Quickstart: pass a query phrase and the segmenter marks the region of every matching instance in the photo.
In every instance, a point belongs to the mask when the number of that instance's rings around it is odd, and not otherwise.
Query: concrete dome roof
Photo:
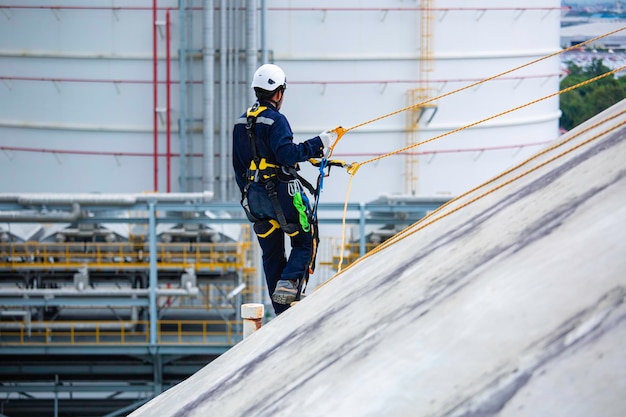
[[[296,305],[191,377],[132,413],[131,417],[270,416],[566,416],[622,416],[626,406],[626,184],[626,100],[559,138],[559,145],[441,209],[432,216],[416,224],[384,248],[351,266]]]

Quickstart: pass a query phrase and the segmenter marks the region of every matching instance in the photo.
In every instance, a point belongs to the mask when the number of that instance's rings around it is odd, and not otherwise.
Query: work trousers
[[[312,227],[308,232],[304,232],[300,226],[297,234],[289,237],[291,249],[288,258],[286,255],[285,234],[282,228],[275,230],[265,237],[257,236],[262,252],[263,267],[270,298],[273,293],[279,280],[298,280],[304,277],[312,258],[313,246],[313,236]],[[248,193],[248,201],[251,213],[263,222],[272,219],[277,220],[276,212],[263,183],[255,183],[250,186]],[[299,224],[299,214],[293,203],[293,197],[289,195],[286,183],[275,181],[278,200],[288,224]],[[286,310],[289,306],[272,302],[276,315]]]

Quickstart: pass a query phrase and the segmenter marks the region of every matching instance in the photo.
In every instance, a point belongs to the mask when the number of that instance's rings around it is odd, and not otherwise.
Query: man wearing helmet
[[[285,116],[279,112],[282,105],[287,85],[285,73],[278,65],[266,64],[258,68],[253,77],[251,86],[255,91],[257,102],[236,121],[233,132],[233,164],[237,183],[242,193],[242,205],[255,230],[262,252],[263,267],[269,292],[275,312],[279,314],[286,310],[299,294],[300,285],[312,264],[314,239],[313,226],[307,220],[308,202],[302,186],[305,181],[297,173],[297,164],[311,158],[322,157],[337,134],[327,131],[301,143],[294,143],[292,130]],[[290,237],[291,251],[287,259],[285,252],[285,234]]]

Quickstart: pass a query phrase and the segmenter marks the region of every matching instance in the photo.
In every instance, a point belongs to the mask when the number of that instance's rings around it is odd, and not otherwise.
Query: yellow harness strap
[[[268,222],[270,226],[266,232],[262,233],[258,233],[258,237],[261,238],[265,238],[274,232],[275,230],[280,229],[280,225],[279,225],[278,221],[271,219]]]
[[[248,171],[248,179],[255,182],[258,180],[265,181],[276,175],[276,171],[280,169],[280,165],[270,163],[263,157],[259,162],[258,167],[254,159],[250,164]]]
[[[253,108],[255,107],[248,108],[246,116],[248,117],[252,116],[253,117],[258,117],[258,115],[262,112],[268,108],[265,106],[260,106],[255,109]]]
[[[267,162],[266,158],[261,158],[258,163],[254,160],[251,161],[248,171],[248,180],[256,182],[257,180],[265,181],[276,175],[276,170],[280,169],[280,165]],[[250,118],[255,118],[267,108],[266,106],[253,106],[247,110],[246,116],[248,120],[249,125],[252,123]],[[258,158],[255,154],[255,159],[259,159]]]

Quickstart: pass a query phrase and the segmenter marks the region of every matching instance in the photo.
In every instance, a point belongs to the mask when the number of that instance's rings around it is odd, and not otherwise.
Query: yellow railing
[[[85,266],[94,269],[111,268],[122,269],[147,268],[150,263],[148,243],[135,243],[131,242],[115,243],[76,242],[68,243],[51,243],[27,242],[25,243],[0,243],[0,268],[18,269],[33,268],[64,269]],[[244,267],[245,252],[250,249],[250,241],[246,242],[220,243],[157,243],[156,259],[158,268],[187,268],[191,267],[200,268],[207,268],[240,269]]]
[[[331,240],[332,254],[330,263],[320,263],[329,266],[337,270],[339,262],[341,258],[341,251],[343,251],[343,267],[349,265],[361,257],[360,250],[360,243],[349,243],[342,245],[337,243],[333,240]],[[365,248],[366,253],[374,249],[379,244],[370,243],[366,243]]]
[[[143,345],[150,342],[149,321],[65,321],[22,323],[0,323],[0,346],[5,345]],[[159,320],[157,326],[157,343],[172,345],[182,344],[215,345],[234,345],[241,337],[241,321],[207,320]]]
[[[241,321],[222,321],[214,320],[210,321],[204,320],[188,320],[184,321],[178,320],[161,320],[158,327],[157,340],[159,344],[180,344],[184,343],[215,344],[226,344],[230,345],[235,343],[235,337],[242,334],[233,330],[241,328]],[[228,343],[216,343],[216,341],[224,341],[225,339]]]

